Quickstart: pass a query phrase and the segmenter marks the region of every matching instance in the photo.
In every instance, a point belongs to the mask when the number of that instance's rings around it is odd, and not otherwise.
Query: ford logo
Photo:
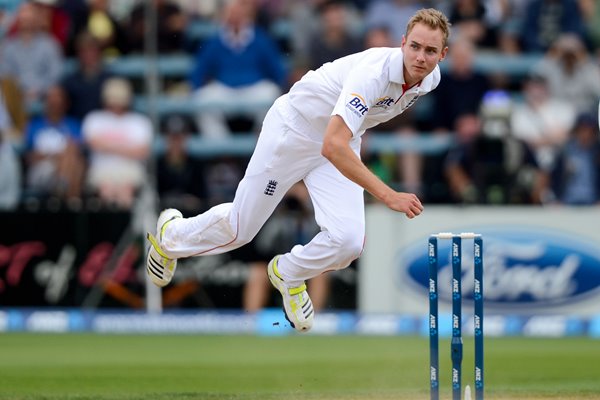
[[[504,312],[528,312],[557,311],[564,306],[571,306],[583,302],[597,309],[600,302],[600,246],[581,237],[559,232],[551,233],[546,230],[516,227],[511,228],[475,230],[483,234],[484,292],[486,310]],[[427,237],[422,242],[413,244],[399,254],[397,259],[399,286],[405,288],[407,284],[426,297],[428,292],[428,272]],[[451,302],[451,240],[438,239],[438,287],[439,297],[442,302]],[[473,299],[473,240],[462,239],[462,292],[465,299]]]

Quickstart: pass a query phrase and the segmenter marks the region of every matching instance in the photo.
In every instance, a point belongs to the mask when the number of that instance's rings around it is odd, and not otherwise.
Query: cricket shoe
[[[175,272],[177,264],[177,259],[168,257],[160,245],[165,229],[169,223],[175,219],[183,217],[181,212],[175,209],[165,209],[160,214],[157,222],[156,233],[157,238],[150,233],[147,233],[147,237],[151,245],[148,252],[146,266],[147,272],[154,284],[160,287],[166,286],[171,280]]]
[[[283,298],[284,312],[286,318],[295,329],[301,332],[305,332],[311,329],[313,324],[314,310],[311,300],[307,292],[306,284],[304,283],[298,287],[287,287],[279,272],[277,264],[280,256],[278,255],[273,258],[268,265],[268,276],[273,286],[279,291]]]

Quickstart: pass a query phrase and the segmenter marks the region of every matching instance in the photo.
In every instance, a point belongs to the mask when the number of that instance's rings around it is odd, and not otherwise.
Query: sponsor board
[[[558,232],[554,233],[542,228],[534,229],[516,225],[495,229],[480,229],[484,239],[484,296],[486,310],[513,313],[525,308],[530,312],[540,312],[553,311],[560,306],[576,306],[579,302],[593,298],[600,299],[600,253],[594,243],[589,243],[583,238],[576,237]],[[420,293],[427,294],[429,282],[427,256],[422,240],[398,252],[395,277],[398,291],[410,287],[416,294]],[[451,299],[451,275],[450,240],[438,240],[439,266],[439,299],[448,303]],[[463,240],[462,253],[462,295],[465,300],[472,300],[474,287],[473,264],[473,240]]]
[[[427,313],[429,285],[427,251],[427,239],[431,233],[446,232],[475,232],[483,234],[484,292],[486,313],[510,314],[594,314],[600,311],[600,235],[589,221],[600,220],[600,211],[596,208],[572,208],[548,209],[537,207],[477,207],[469,208],[429,207],[422,216],[409,222],[377,206],[367,211],[367,239],[359,279],[359,309],[363,312]],[[451,241],[438,239],[440,310],[449,311],[451,302]],[[473,240],[464,239],[462,249],[462,287],[465,310],[471,310],[473,303]]]
[[[295,334],[295,330],[285,321],[281,309],[266,309],[251,314],[240,311],[194,311],[168,312],[158,314],[133,311],[83,311],[75,309],[9,309],[0,311],[0,318],[9,316],[4,330],[11,332],[47,332],[56,333],[79,332],[109,333],[180,334],[253,334],[269,336],[278,336]],[[351,312],[331,312],[321,312],[315,320],[315,325],[308,335],[364,335],[368,336],[419,335],[425,337],[429,336],[428,321],[426,317],[402,314],[362,314]],[[486,319],[485,336],[513,336],[550,337],[581,336],[600,337],[600,315],[585,317],[569,317],[562,315],[549,315],[511,316],[493,315]],[[450,313],[442,313],[440,317],[440,337],[448,338],[452,334]],[[466,314],[464,318],[463,336],[469,337],[473,335],[472,315]]]

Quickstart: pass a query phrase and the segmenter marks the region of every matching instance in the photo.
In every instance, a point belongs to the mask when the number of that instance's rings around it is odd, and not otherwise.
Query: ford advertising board
[[[481,233],[483,237],[484,291],[486,313],[509,314],[588,314],[600,312],[600,240],[590,221],[600,221],[598,210],[552,210],[551,217],[546,209],[479,208],[458,210],[459,218],[455,209],[441,208],[427,211],[431,214],[416,227],[408,226],[413,223],[387,217],[391,226],[384,228],[383,210],[379,209],[369,215],[374,221],[368,221],[367,245],[361,266],[359,302],[362,311],[419,313],[427,311],[428,279],[427,239],[430,234],[444,231]],[[440,308],[448,310],[451,298],[451,269],[450,240],[438,239]],[[462,247],[462,286],[464,306],[467,310],[472,306],[473,293],[473,239],[464,239]],[[392,236],[396,240],[369,237],[371,232],[378,232]],[[390,235],[393,230],[399,231]]]

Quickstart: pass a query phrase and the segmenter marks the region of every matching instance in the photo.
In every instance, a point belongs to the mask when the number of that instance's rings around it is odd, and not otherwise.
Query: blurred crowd
[[[309,70],[340,57],[372,47],[400,45],[408,19],[418,8],[435,7],[444,11],[452,23],[449,57],[442,62],[443,76],[440,86],[406,113],[377,128],[377,134],[416,140],[425,134],[449,138],[450,147],[440,153],[369,151],[368,134],[363,147],[365,163],[382,179],[399,190],[416,192],[425,203],[600,205],[600,139],[597,116],[600,93],[600,2],[591,0],[152,0],[157,12],[156,47],[160,56],[179,56],[191,62],[187,73],[161,80],[160,96],[184,98],[194,111],[163,113],[157,122],[134,100],[145,91],[143,80],[120,75],[108,67],[117,60],[136,56],[148,61],[146,0],[0,0],[0,209],[14,209],[27,204],[62,204],[79,207],[93,200],[96,205],[128,210],[144,184],[155,181],[163,206],[176,206],[190,215],[232,198],[248,158],[216,154],[199,158],[188,145],[195,137],[219,141],[235,135],[256,135],[269,105]],[[506,58],[538,56],[530,68],[522,73],[487,72],[476,65],[479,55],[494,54]],[[163,145],[157,150],[157,137]]]

